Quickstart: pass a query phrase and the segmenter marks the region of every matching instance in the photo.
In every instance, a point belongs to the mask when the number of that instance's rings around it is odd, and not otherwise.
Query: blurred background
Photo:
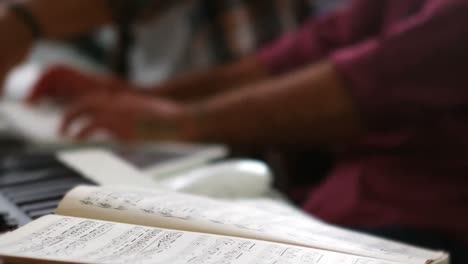
[[[142,89],[189,72],[209,69],[215,66],[230,63],[253,54],[261,48],[277,39],[285,33],[296,31],[307,19],[324,16],[346,4],[347,0],[309,1],[305,0],[249,1],[234,0],[226,1],[203,0],[201,1],[189,1],[169,7],[162,12],[153,11],[148,5],[150,15],[135,23],[123,25],[107,25],[81,35],[75,35],[64,40],[41,40],[35,43],[25,61],[12,70],[5,83],[5,97],[14,100],[23,100],[31,91],[35,83],[47,68],[56,64],[65,65],[87,72],[110,74],[114,73],[136,84]],[[274,171],[276,187],[286,192],[295,187],[320,182],[331,166],[333,159],[326,149],[302,149],[283,150],[280,154],[275,150],[231,146],[230,155],[234,157],[250,157],[267,161]],[[41,134],[37,131],[30,136],[35,137]]]
[[[257,182],[266,186],[265,196],[280,197],[285,203],[331,223],[360,231],[452,253],[454,263],[465,263],[468,245],[468,142],[465,138],[468,131],[467,112],[468,12],[466,0],[411,0],[405,1],[325,0],[243,0],[129,1],[98,1],[87,5],[78,0],[55,2],[51,0],[0,0],[0,79],[4,78],[3,98],[0,106],[1,154],[10,157],[34,145],[51,152],[85,146],[119,146],[113,151],[135,165],[149,165],[154,158],[166,161],[152,146],[168,142],[190,146],[162,149],[169,158],[184,156],[198,157],[196,165],[233,159],[256,159],[269,178]],[[62,137],[69,131],[79,131],[74,139]],[[114,133],[95,133],[99,125]],[[249,183],[238,180],[237,186],[240,191]],[[84,116],[95,122],[74,122]],[[230,184],[236,185],[237,177],[229,174]],[[144,140],[135,145],[131,141],[136,138]]]

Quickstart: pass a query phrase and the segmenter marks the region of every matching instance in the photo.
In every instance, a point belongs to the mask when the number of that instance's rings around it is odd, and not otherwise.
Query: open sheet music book
[[[334,227],[317,220],[294,216],[277,215],[261,209],[213,199],[171,192],[136,189],[132,190],[119,187],[95,187],[81,186],[70,191],[62,201],[55,215],[43,217],[15,231],[0,237],[0,254],[6,263],[122,263],[167,263],[176,264],[211,263],[234,264],[249,263],[262,264],[279,263],[330,264],[347,263],[351,264],[448,263],[448,255],[443,252],[432,251],[414,247]]]

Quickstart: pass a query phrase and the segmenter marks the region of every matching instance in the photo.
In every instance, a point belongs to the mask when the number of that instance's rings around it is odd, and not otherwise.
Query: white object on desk
[[[268,166],[263,162],[252,160],[232,160],[230,161],[224,161],[197,168],[181,174],[173,176],[163,181],[159,181],[159,185],[164,188],[177,191],[202,195],[220,198],[227,198],[256,197],[265,195],[271,190],[272,178],[272,174]]]
[[[131,164],[121,159],[108,151],[100,149],[86,149],[75,151],[63,151],[58,153],[59,160],[83,174],[94,182],[104,186],[117,185],[122,185],[128,187],[145,188],[158,188],[202,195],[211,197],[235,199],[266,196],[271,190],[271,184],[272,180],[271,171],[265,163],[253,160],[235,160],[218,162],[193,169],[168,177],[163,180],[157,180],[139,170]]]
[[[228,155],[228,150],[226,146],[219,144],[196,144],[169,142],[156,142],[152,143],[138,144],[134,146],[124,146],[122,151],[117,151],[117,155],[152,177],[158,181],[166,179],[172,176],[197,167],[203,166],[211,162],[224,158]]]
[[[133,166],[125,162],[110,152],[99,149],[86,149],[88,150],[68,151],[62,151],[57,154],[57,158],[65,164],[79,172],[87,178],[100,185],[106,186],[111,185],[142,186],[147,186],[150,188],[156,188],[158,187],[157,183]]]

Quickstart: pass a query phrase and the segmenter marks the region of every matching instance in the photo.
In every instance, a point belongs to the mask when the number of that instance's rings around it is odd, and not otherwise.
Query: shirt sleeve
[[[429,5],[420,13],[396,24],[388,30],[385,34],[336,51],[330,57],[338,72],[342,77],[362,114],[370,125],[382,125],[392,123],[388,120],[406,120],[413,123],[416,119],[427,118],[435,114],[455,112],[468,103],[468,92],[466,88],[468,81],[468,18],[468,1],[445,1],[440,5]]]
[[[260,49],[257,55],[258,60],[273,74],[280,74],[297,68],[325,57],[332,51],[338,48],[355,43],[377,32],[380,27],[382,17],[381,15],[386,1],[382,0],[377,1],[373,0],[353,0],[347,7],[339,10],[331,14],[311,19],[302,26],[299,30],[288,33],[275,42]]]

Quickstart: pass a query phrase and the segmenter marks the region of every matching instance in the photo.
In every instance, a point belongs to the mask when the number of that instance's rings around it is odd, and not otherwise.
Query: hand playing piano
[[[189,108],[183,105],[169,100],[150,97],[128,93],[121,93],[112,95],[103,95],[87,97],[74,104],[66,113],[61,128],[61,133],[66,136],[79,140],[85,139],[97,132],[103,131],[109,134],[115,139],[126,142],[130,142],[148,140],[190,140],[193,129],[192,126],[193,123]],[[79,120],[85,122],[77,132],[72,132],[70,128]]]
[[[130,84],[116,78],[107,76],[81,72],[73,69],[67,66],[57,65],[50,68],[41,76],[34,86],[30,94],[27,96],[26,101],[31,104],[35,104],[44,99],[49,99],[61,103],[73,103],[84,97],[99,94],[105,94],[109,95],[115,92],[129,90],[130,88]]]

